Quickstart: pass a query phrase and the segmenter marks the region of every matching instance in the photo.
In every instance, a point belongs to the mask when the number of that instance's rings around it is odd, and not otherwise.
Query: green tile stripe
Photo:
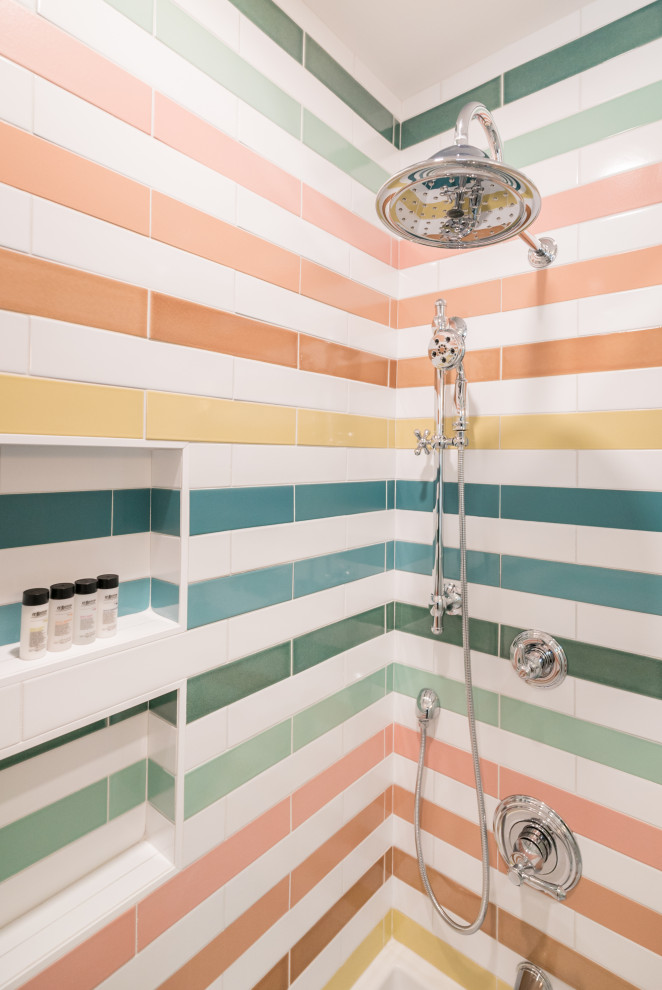
[[[290,718],[238,745],[187,773],[185,779],[185,818],[189,818],[284,759],[311,741],[341,724],[386,695],[386,668],[381,668],[373,673],[357,681]]]
[[[338,63],[310,36],[306,34],[304,65],[315,77],[390,143],[393,141],[395,119],[392,113],[385,107],[348,72]]]
[[[395,602],[395,630],[406,632],[436,641],[462,646],[462,625],[460,616],[445,616],[442,636],[431,633],[432,620],[428,608],[401,602]],[[496,656],[498,652],[498,624],[472,617],[469,625],[471,646],[475,651]]]
[[[156,35],[158,39],[222,86],[296,138],[301,137],[301,105],[191,17],[169,0],[157,0]]]
[[[376,193],[381,186],[389,177],[389,173],[335,131],[311,112],[304,108],[303,115],[303,140],[306,145],[371,191]]]
[[[662,785],[662,745],[619,731],[570,716],[512,699],[502,695],[500,728],[598,763]]]
[[[568,665],[568,674],[577,678],[662,700],[662,660],[574,640],[563,637],[555,636],[565,651]],[[506,625],[500,625],[500,657],[510,660],[510,645],[515,637],[521,633],[523,629]]]
[[[296,638],[292,642],[292,671],[295,675],[330,658],[364,643],[388,631],[385,624],[385,606],[380,606],[374,609],[354,615]]]
[[[444,676],[435,674],[396,662],[393,666],[393,690],[415,699],[423,686],[433,688],[438,693],[441,708],[462,715],[466,715],[466,705],[465,686],[463,682],[453,680]],[[473,692],[476,716],[478,720],[494,726],[499,725],[499,695],[481,688],[474,687]]]
[[[105,0],[106,3],[131,20],[139,26],[150,33],[152,33],[153,21],[153,10],[154,0]]]
[[[386,695],[385,670],[382,668],[315,704],[294,716],[293,723],[293,747],[295,751],[349,719]]]
[[[501,78],[499,77],[482,84],[462,94],[402,122],[400,147],[405,149],[424,140],[454,128],[458,114],[466,102],[479,101],[491,110],[501,107]]]
[[[28,760],[65,745],[80,738],[103,729],[107,727],[107,719],[100,720],[33,747],[7,757],[0,761],[0,773],[10,767]]]
[[[633,12],[594,31],[505,73],[504,78],[504,103],[509,103],[598,65],[607,60],[648,43],[662,36],[662,0],[656,2]]]
[[[304,31],[286,13],[271,0],[231,0],[234,6],[257,26],[285,51],[300,63],[303,59],[303,47]]]
[[[141,804],[146,801],[147,761],[143,759],[111,775],[109,779],[108,802],[108,818],[111,820]]]
[[[170,821],[174,823],[175,815],[175,777],[150,758],[147,762],[147,798],[150,804]]]

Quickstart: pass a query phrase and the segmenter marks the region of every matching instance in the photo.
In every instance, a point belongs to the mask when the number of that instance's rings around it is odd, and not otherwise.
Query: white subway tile
[[[579,718],[591,723],[609,727],[617,731],[657,742],[662,742],[662,700],[615,688],[583,680],[576,680],[576,704],[575,715]]]
[[[658,828],[662,827],[662,790],[658,784],[645,779],[577,756],[577,794],[582,797],[653,825]]]
[[[188,576],[189,582],[201,581],[222,576],[231,573],[231,532],[220,532],[194,536],[189,539],[188,550],[189,561],[188,570]]]
[[[281,446],[268,445],[234,445],[232,449],[232,486],[264,484],[287,484],[342,481],[346,479],[347,450],[343,448]]]
[[[314,327],[316,336],[346,344],[347,338],[347,314],[335,308],[290,291],[241,273],[236,273],[236,312],[260,320],[273,323],[276,316],[280,325],[307,333]]]
[[[232,446],[228,444],[212,443],[195,443],[189,445],[187,449],[189,484],[192,489],[203,488],[229,487],[231,483],[231,464]]]
[[[233,398],[247,401],[255,401],[292,406],[314,408],[340,412],[347,411],[348,395],[348,384],[346,380],[327,375],[313,373],[257,361],[235,358],[235,365]]]
[[[318,520],[311,520],[274,526],[265,526],[236,530],[231,535],[232,569],[234,573],[343,550],[347,545],[345,517],[330,517]]]
[[[182,867],[190,864],[220,844],[226,836],[225,823],[225,815],[227,798],[223,798],[184,821],[183,825],[182,846]]]
[[[582,185],[623,172],[631,170],[660,161],[660,143],[662,139],[662,122],[658,121],[637,128],[633,128],[585,146],[579,150],[579,178]]]
[[[662,451],[652,450],[586,450],[577,452],[578,468],[578,486],[584,487],[625,490],[646,490],[659,491],[662,486]]]
[[[662,533],[645,531],[622,529],[612,529],[586,526],[577,528],[577,563],[649,573],[659,573],[662,559]],[[622,517],[621,522],[627,525],[630,520]]]
[[[348,385],[348,413],[356,415],[390,418],[395,417],[396,395],[395,390],[379,385],[349,380]]]
[[[31,248],[31,229],[32,197],[27,193],[8,185],[0,184],[0,246],[23,252],[29,252]]]
[[[662,887],[659,882],[659,871],[645,863],[608,847],[582,835],[577,836],[581,849],[583,875],[595,882],[655,911],[662,912]]]
[[[25,315],[7,311],[0,311],[0,371],[18,374],[28,374],[29,368],[29,318]]]
[[[346,517],[347,527],[347,547],[361,546],[381,542],[385,542],[394,538],[394,515],[393,510],[359,513]]]
[[[9,123],[28,131],[32,130],[33,112],[33,74],[11,61],[1,58],[0,63],[0,117]]]
[[[396,452],[392,450],[361,448],[347,448],[347,481],[380,480],[393,478],[396,459]]]
[[[71,491],[134,488],[150,488],[150,455],[148,451],[136,449],[54,446],[4,445],[0,454],[0,490],[3,494],[48,491]]]
[[[234,617],[229,620],[229,657],[232,659],[264,649],[309,631],[340,620],[346,615],[344,603],[345,593],[344,585],[334,588],[265,608],[259,611],[260,621],[256,622],[254,613],[248,613]]]
[[[635,612],[584,603],[577,603],[577,640],[628,652],[638,653],[662,659],[662,616],[639,612]]]
[[[662,368],[641,368],[639,369],[585,374],[578,376],[578,410],[658,409],[661,403],[662,383]]]
[[[20,685],[14,685],[0,690],[0,747],[10,746],[19,742],[21,737],[21,690]]]
[[[636,985],[643,990],[658,990],[661,970],[660,955],[649,950],[581,915],[577,913],[575,946],[577,951],[596,962],[604,968],[625,980],[636,979]]]

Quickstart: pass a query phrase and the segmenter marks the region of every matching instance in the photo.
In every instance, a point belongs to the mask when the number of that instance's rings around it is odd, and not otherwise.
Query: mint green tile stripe
[[[466,700],[464,683],[395,662],[393,666],[393,689],[397,692],[415,699],[423,686],[433,688],[439,696],[440,707],[461,715],[466,715]],[[477,719],[494,726],[498,726],[499,718],[499,698],[497,694],[474,686],[475,711]]]
[[[107,817],[107,802],[108,782],[105,778],[42,808],[0,829],[0,882],[17,873],[61,848],[106,823]]]
[[[109,778],[108,813],[109,821],[145,802],[146,796],[147,761],[143,759],[123,769],[112,774]]]
[[[150,33],[152,33],[153,23],[153,0],[105,0],[106,3],[131,20],[139,26]]]
[[[384,696],[386,692],[384,668],[374,673],[311,706],[293,717],[293,747],[295,751],[357,714]]]
[[[170,821],[174,823],[175,813],[175,777],[150,758],[147,763],[147,797],[149,802]]]
[[[304,107],[303,116],[303,140],[306,145],[370,190],[376,192],[389,177],[387,172]]]
[[[303,42],[304,32],[294,21],[271,0],[231,0],[234,6],[257,26],[277,44],[301,64],[303,57]]]
[[[505,142],[504,158],[508,163],[520,168],[604,139],[620,132],[651,123],[662,118],[662,81],[649,85],[535,130]]]
[[[573,717],[501,696],[501,728],[584,758],[625,772],[662,785],[662,745]]]
[[[190,817],[285,758],[291,754],[291,720],[288,719],[222,754],[185,775],[185,819]]]
[[[157,0],[156,33],[157,38],[207,75],[296,138],[301,137],[301,105],[262,74],[242,59],[230,48],[169,0]]]

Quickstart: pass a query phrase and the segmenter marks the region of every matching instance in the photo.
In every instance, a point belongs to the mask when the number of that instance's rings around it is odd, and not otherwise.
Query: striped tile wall
[[[188,572],[188,631],[168,642],[35,682],[23,698],[21,735],[15,688],[0,688],[3,739],[14,761],[32,736],[54,761],[105,713],[167,693],[148,719],[145,816],[155,849],[176,866],[166,882],[103,889],[65,946],[56,926],[42,923],[38,960],[0,934],[5,987],[156,988],[348,988],[390,939],[403,943],[468,989],[506,990],[519,957],[536,958],[562,989],[654,990],[659,986],[660,704],[660,408],[659,167],[659,4],[591,4],[550,35],[546,48],[514,45],[497,72],[477,67],[444,85],[442,106],[411,109],[357,82],[330,36],[268,1],[41,0],[35,5],[6,1],[0,8],[1,123],[0,428],[5,433],[77,435],[84,402],[87,435],[186,443],[181,506],[170,475],[129,482],[121,457],[104,483],[43,487],[44,465],[30,473],[24,446],[13,457],[26,482],[9,487],[0,455],[0,497],[7,499],[151,491],[151,605],[171,617],[176,605],[165,542],[181,539]],[[432,924],[412,866],[411,808],[416,747],[411,698],[427,680],[442,693],[443,716],[430,749],[423,829],[436,882],[460,915],[475,909],[477,845],[462,693],[459,624],[450,621],[442,643],[429,635],[430,464],[410,456],[411,430],[432,418],[432,387],[425,360],[432,301],[440,294],[469,322],[472,444],[468,455],[471,628],[489,814],[501,796],[524,789],[555,805],[580,837],[586,877],[565,906],[507,887],[496,869],[488,926],[468,944]],[[529,171],[545,197],[537,233],[555,232],[560,261],[546,273],[531,274],[520,242],[456,257],[396,242],[376,226],[372,194],[385,177],[442,142],[468,89],[488,99],[506,142],[506,158]],[[511,636],[531,624],[547,628],[567,646],[570,675],[561,691],[531,697],[505,661]],[[445,496],[449,569],[457,566],[455,466],[449,458]],[[112,530],[70,538],[72,546],[143,536]],[[54,544],[43,542],[0,553],[32,552],[42,565]],[[48,902],[28,918],[48,918]]]

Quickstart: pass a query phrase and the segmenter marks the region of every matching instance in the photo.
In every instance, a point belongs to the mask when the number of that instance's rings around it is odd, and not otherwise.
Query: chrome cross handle
[[[427,455],[433,450],[433,442],[430,438],[430,430],[426,429],[423,434],[418,430],[414,430],[415,437],[418,442],[414,452],[416,456],[420,456],[421,450]]]

